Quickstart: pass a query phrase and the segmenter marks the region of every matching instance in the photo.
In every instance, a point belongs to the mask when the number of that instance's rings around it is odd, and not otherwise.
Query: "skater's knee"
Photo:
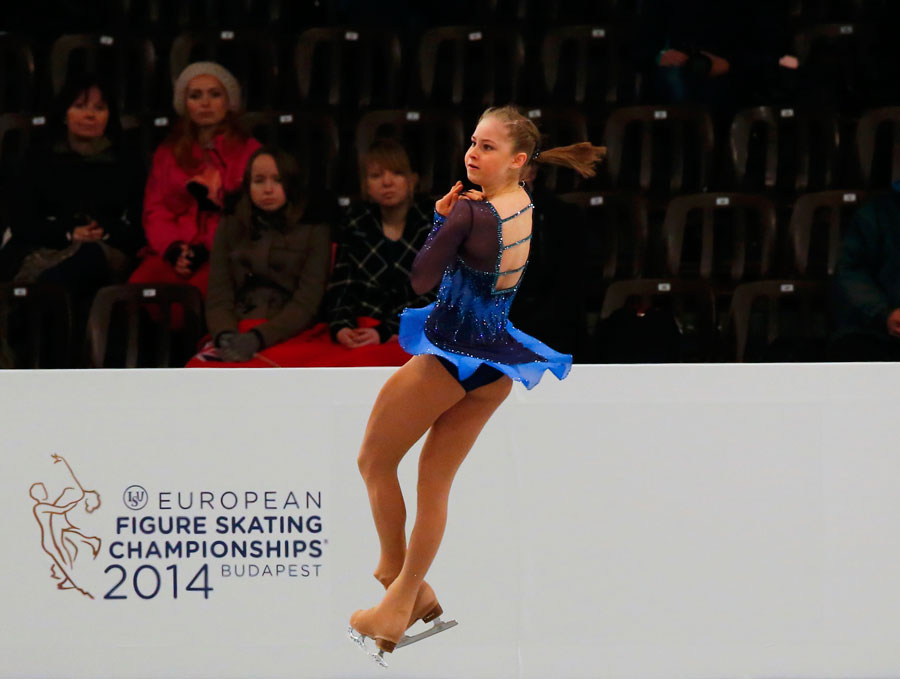
[[[357,460],[358,468],[364,480],[375,480],[382,476],[396,473],[397,466],[390,455],[387,455],[376,446],[364,446],[360,452]]]
[[[398,576],[401,570],[402,564],[401,567],[382,568],[380,565],[373,574],[376,579],[382,584],[386,590]]]
[[[359,472],[364,479],[368,479],[373,475],[376,462],[373,455],[369,454],[366,450],[362,450],[357,459],[357,464]]]

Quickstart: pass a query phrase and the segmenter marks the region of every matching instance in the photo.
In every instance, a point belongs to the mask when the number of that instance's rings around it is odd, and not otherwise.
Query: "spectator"
[[[868,202],[855,213],[842,242],[834,283],[834,309],[837,328],[828,348],[828,359],[836,361],[900,361],[900,182],[896,182],[890,195],[878,197]]]
[[[635,46],[635,58],[663,101],[675,103],[690,101],[703,103],[715,111],[729,112],[734,107],[736,94],[732,89],[732,80],[741,83],[738,89],[742,92],[764,75],[769,75],[776,66],[783,71],[794,71],[798,65],[796,56],[777,52],[785,48],[784,11],[776,0],[743,0],[727,3],[710,0],[645,0],[646,21],[642,22]]]
[[[336,261],[326,297],[326,313],[332,340],[359,355],[354,358],[344,356],[355,365],[402,365],[409,357],[396,342],[400,311],[409,306],[422,306],[432,301],[433,295],[418,295],[412,289],[408,280],[412,264],[432,227],[432,202],[415,201],[414,194],[418,177],[411,169],[409,157],[402,145],[394,140],[377,140],[364,155],[361,163],[360,184],[364,201],[351,209],[341,228]]]
[[[291,346],[289,340],[314,323],[325,288],[329,263],[330,243],[327,225],[303,220],[307,199],[300,195],[297,166],[294,160],[278,149],[260,148],[250,157],[243,181],[243,191],[234,215],[225,217],[216,237],[212,255],[206,313],[213,344],[188,365],[201,365],[204,358],[245,364],[259,354],[255,365],[282,365],[290,362]]]
[[[0,255],[1,277],[22,282],[53,282],[87,301],[100,286],[125,280],[133,267],[133,259],[143,240],[139,220],[142,177],[138,162],[125,156],[116,145],[119,122],[111,89],[91,74],[80,74],[65,84],[55,102],[50,121],[59,128],[48,146],[35,149],[29,155],[12,209],[14,234]]]
[[[217,63],[199,62],[187,66],[174,85],[173,105],[180,118],[169,138],[156,150],[146,188],[144,204],[144,228],[150,249],[130,280],[137,283],[167,282],[171,283],[186,282],[198,287],[205,295],[209,273],[209,256],[220,216],[232,209],[249,156],[261,145],[240,129],[237,118],[241,103],[240,86],[231,73]]]

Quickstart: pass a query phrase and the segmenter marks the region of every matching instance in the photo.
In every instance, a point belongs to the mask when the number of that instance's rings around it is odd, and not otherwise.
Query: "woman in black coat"
[[[59,128],[51,143],[31,151],[12,205],[12,239],[0,252],[0,278],[7,280],[56,283],[77,296],[88,296],[104,285],[125,280],[132,267],[132,261],[143,240],[140,218],[142,174],[139,164],[124,155],[115,143],[119,126],[112,91],[93,75],[80,74],[65,85],[57,98],[51,123]]]

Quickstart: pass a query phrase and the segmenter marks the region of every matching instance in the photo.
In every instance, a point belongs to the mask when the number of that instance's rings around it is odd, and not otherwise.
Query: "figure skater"
[[[383,653],[442,630],[437,625],[427,632],[408,638],[403,633],[418,620],[440,622],[441,608],[434,592],[424,579],[437,552],[445,529],[449,491],[455,474],[486,422],[511,390],[513,379],[532,389],[548,369],[560,380],[567,375],[573,357],[555,351],[509,324],[508,312],[527,263],[532,224],[530,195],[521,178],[530,164],[568,166],[586,177],[595,175],[594,166],[605,156],[605,149],[586,142],[539,152],[537,126],[512,106],[486,109],[479,120],[465,156],[466,177],[482,190],[465,192],[460,181],[435,204],[434,228],[414,263],[410,279],[413,289],[420,295],[440,283],[437,302],[423,308],[403,311],[398,340],[413,358],[391,376],[380,391],[368,422],[358,461],[366,485],[382,553],[374,574],[387,590],[378,606],[352,614],[349,635],[365,649],[365,638],[374,639],[378,651],[373,658],[384,666]],[[398,464],[409,449],[427,431],[418,466],[416,520],[407,546],[405,528],[406,510],[397,475]]]

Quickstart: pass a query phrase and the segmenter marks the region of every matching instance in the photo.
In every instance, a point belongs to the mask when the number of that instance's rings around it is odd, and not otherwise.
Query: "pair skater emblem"
[[[412,635],[404,635],[391,650],[395,650],[412,644],[430,637],[454,627],[458,624],[456,620],[442,621],[439,615],[431,620],[432,626],[425,631]],[[366,653],[378,664],[386,669],[388,665],[384,657],[385,650],[376,646],[375,650],[370,650],[365,642],[368,637],[355,630],[352,626],[348,626],[348,636],[362,651]]]
[[[76,591],[90,599],[94,598],[86,585],[82,582],[77,568],[83,547],[89,547],[89,557],[96,559],[103,543],[99,537],[88,535],[74,523],[69,514],[81,504],[89,515],[100,507],[101,499],[98,491],[84,489],[67,461],[61,455],[52,454],[53,465],[62,464],[67,471],[66,485],[60,494],[54,497],[43,482],[36,482],[30,487],[29,494],[34,501],[32,512],[40,528],[41,547],[51,561],[50,574],[58,589]]]

